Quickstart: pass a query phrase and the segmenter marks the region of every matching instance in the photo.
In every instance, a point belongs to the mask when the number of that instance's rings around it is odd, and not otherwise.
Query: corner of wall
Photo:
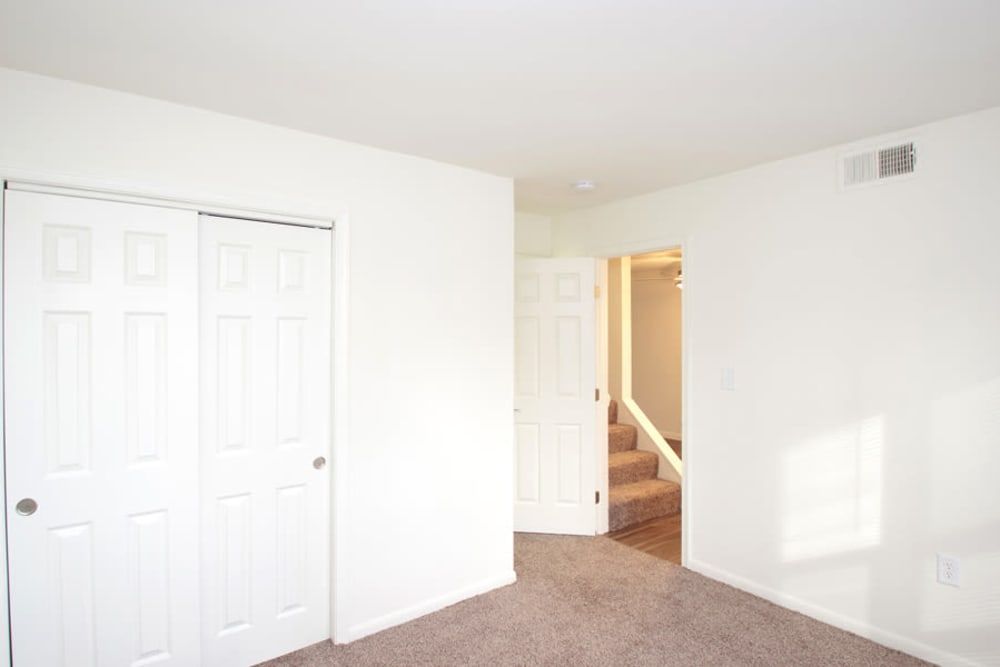
[[[552,220],[549,216],[518,211],[515,214],[515,251],[518,255],[542,257],[549,257],[553,255]]]
[[[444,608],[508,585],[516,583],[516,574],[513,570],[460,588],[450,592],[355,625],[350,627],[342,638],[337,636],[336,643],[348,643],[440,610]]]
[[[692,556],[688,560],[685,566],[694,572],[769,601],[777,605],[870,640],[882,645],[937,664],[948,665],[967,665],[972,666],[976,664],[962,657],[880,628],[866,621],[857,620],[795,596],[756,582],[724,569],[713,566]]]

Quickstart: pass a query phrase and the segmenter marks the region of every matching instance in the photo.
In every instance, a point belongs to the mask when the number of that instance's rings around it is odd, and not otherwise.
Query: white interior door
[[[596,533],[596,483],[595,402],[596,374],[595,287],[596,261],[591,258],[564,259],[519,259],[517,265],[515,288],[515,531],[592,535]]]
[[[197,215],[193,212],[8,190],[5,194],[5,398],[10,597],[13,659],[16,665],[199,665],[197,354]]]
[[[329,637],[329,471],[320,460],[329,456],[330,374],[330,231],[202,216],[200,227],[202,392],[201,397],[202,482],[203,624],[205,663],[215,666],[254,664]]]

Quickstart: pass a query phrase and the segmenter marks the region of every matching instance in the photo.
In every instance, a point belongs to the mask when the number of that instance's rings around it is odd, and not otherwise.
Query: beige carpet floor
[[[920,665],[921,661],[857,637],[603,537],[583,538],[517,534],[515,541],[517,583],[346,645],[318,644],[266,664],[276,666],[361,665],[490,665],[798,665]]]

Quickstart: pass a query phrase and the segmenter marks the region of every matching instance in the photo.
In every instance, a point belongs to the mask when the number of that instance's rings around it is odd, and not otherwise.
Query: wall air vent
[[[843,165],[843,183],[844,187],[852,187],[875,181],[877,178],[877,155],[875,151],[870,151],[863,153],[857,154],[844,158]]]
[[[892,178],[914,173],[916,162],[915,144],[911,141],[903,144],[882,147],[847,155],[841,160],[841,184],[843,189],[851,189],[880,182]]]

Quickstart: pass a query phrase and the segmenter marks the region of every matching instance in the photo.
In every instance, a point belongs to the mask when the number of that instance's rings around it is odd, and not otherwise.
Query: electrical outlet
[[[938,583],[957,587],[960,586],[961,571],[960,566],[960,559],[956,556],[938,553],[937,556],[937,579]]]

